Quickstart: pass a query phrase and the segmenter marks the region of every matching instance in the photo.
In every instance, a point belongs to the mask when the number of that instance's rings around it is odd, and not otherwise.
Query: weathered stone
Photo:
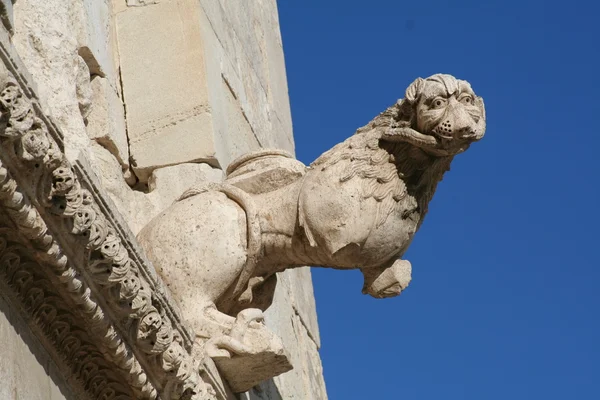
[[[213,125],[215,138],[221,151],[219,155],[220,159],[224,159],[228,162],[244,154],[260,148],[261,144],[258,139],[244,112],[240,102],[229,83],[224,77],[221,77],[221,88],[219,92],[221,96],[221,104],[217,103],[218,98],[211,98],[211,106],[220,110],[219,115],[213,114]],[[235,135],[230,134],[235,131]],[[218,123],[219,127],[215,127]]]
[[[134,7],[144,6],[153,4],[157,4],[161,1],[159,0],[126,0],[126,2],[127,6]]]
[[[312,338],[315,337],[308,330],[296,308],[302,299],[293,299],[294,293],[293,286],[304,283],[295,276],[296,271],[304,271],[305,267],[293,270],[287,270],[282,273],[278,273],[278,282],[272,306],[265,313],[266,325],[282,339],[284,346],[290,353],[290,360],[295,369],[273,378],[274,385],[261,385],[263,392],[249,398],[249,400],[258,399],[313,399],[326,400],[327,396],[317,344]]]
[[[185,163],[154,170],[148,182],[148,187],[150,192],[147,196],[162,203],[159,207],[161,211],[170,205],[188,189],[191,187],[213,182],[221,182],[223,179],[223,171],[204,163]]]
[[[113,54],[113,48],[112,28],[113,22],[111,16],[111,0],[81,0],[73,4],[72,12],[79,11],[79,18],[72,19],[74,24],[73,29],[76,32],[78,44],[78,53],[86,62],[89,67],[92,76],[96,75],[106,78],[111,86],[116,90],[118,86],[118,80],[114,63]]]
[[[279,275],[281,283],[287,286],[292,300],[292,306],[303,325],[304,325],[309,336],[316,343],[316,349],[320,348],[321,344],[320,334],[318,324],[311,271],[309,267],[304,267],[291,270],[287,270],[283,273]]]
[[[148,139],[141,139],[133,133],[129,133],[131,164],[136,175],[140,181],[146,182],[153,170],[162,167],[188,162],[205,162],[214,165],[218,165],[214,151],[207,150],[212,140],[209,128],[211,121],[210,114],[199,110],[199,114],[182,117],[182,121],[173,121],[167,122],[159,128],[146,132]],[[203,145],[208,143],[208,147]]]
[[[102,184],[119,211],[128,222],[130,228],[134,233],[139,231],[149,219],[148,215],[156,215],[158,206],[144,193],[140,191],[132,190],[124,180],[122,166],[109,150],[99,144],[94,143],[91,147],[90,151],[92,155],[92,163]]]
[[[56,172],[52,199],[60,199],[74,178],[68,159],[76,163],[75,168],[90,179],[98,175],[102,193],[93,192],[99,202],[102,218],[108,218],[127,249],[136,249],[135,240],[122,232],[136,232],[170,205],[187,187],[222,181],[222,171],[210,166],[225,165],[237,157],[265,146],[293,151],[292,126],[275,1],[245,2],[180,0],[46,0],[40,2],[18,1],[15,5],[18,16],[14,43],[27,68],[17,68],[34,92],[26,92],[29,98],[39,98],[44,111],[63,132],[67,158],[61,159],[61,173]],[[238,391],[267,376],[286,370],[291,359],[296,370],[278,376],[276,388],[273,380],[260,385],[274,399],[278,392],[285,398],[326,398],[317,351],[319,340],[309,271],[304,268],[280,274],[276,303],[268,312],[267,326],[275,327],[290,355],[282,355],[277,349],[277,341],[265,327],[237,339],[238,343],[251,349],[244,358],[246,365],[257,362],[265,375],[231,376],[240,361],[237,357],[220,359],[221,378],[210,358],[205,365],[213,367],[205,379],[217,388],[217,399],[234,398],[222,377],[226,377]],[[304,176],[304,165],[289,157],[266,175],[262,166],[237,176],[236,186],[257,194],[271,192]],[[55,150],[40,125],[24,134],[34,141],[14,143],[19,156],[28,163]],[[104,352],[128,365],[132,387],[148,377],[130,353],[113,354],[124,347],[111,345]],[[81,210],[81,215],[52,228],[66,238],[86,232],[88,211]],[[152,341],[144,339],[156,325],[128,316],[119,321],[142,329],[139,343],[132,346],[136,353],[148,351]],[[95,328],[83,334],[92,342],[110,340],[115,335]],[[205,225],[217,224],[226,232],[234,224],[209,214]],[[253,280],[254,289],[270,291],[276,281]],[[134,398],[153,398],[157,393],[148,381],[140,386],[146,392]],[[125,125],[129,128],[134,165],[127,169],[129,159]],[[157,285],[152,291],[153,301],[169,292]],[[166,399],[182,387],[158,388]],[[245,235],[240,233],[230,237],[233,251]],[[233,204],[230,217],[241,218],[240,206]],[[86,256],[69,262],[87,269]],[[225,318],[225,325],[243,322],[241,316]],[[0,46],[9,43],[8,34],[0,29]],[[157,279],[151,270],[144,270],[139,278]],[[130,260],[135,266],[144,255],[136,251]],[[233,335],[217,329],[225,344]],[[111,307],[126,304],[112,301],[110,292],[105,300]],[[186,309],[186,315],[201,311],[198,304]],[[70,255],[90,250],[84,247],[73,247]],[[42,208],[49,197],[45,194],[36,200]],[[40,90],[36,90],[27,69],[32,71]],[[206,252],[221,248],[208,241]],[[169,299],[159,306],[175,306],[176,300]],[[125,122],[121,98],[125,103],[129,126]],[[168,359],[152,376],[171,365]],[[208,392],[193,398],[214,399]],[[123,279],[113,290],[128,287]],[[176,374],[191,371],[183,364]],[[175,293],[179,304],[189,305]],[[188,251],[205,251],[195,245]],[[84,193],[75,188],[73,198]],[[190,385],[193,379],[179,375]],[[201,327],[197,332],[210,331],[209,327]],[[188,336],[181,330],[183,343]],[[225,281],[214,289],[222,290]],[[77,237],[81,246],[87,241]],[[67,283],[77,289],[74,280]],[[281,313],[271,312],[281,306]]]
[[[39,89],[37,93],[46,114],[52,115],[66,136],[65,144],[68,158],[75,159],[80,151],[87,151],[89,143],[79,105],[76,80],[79,69],[79,63],[77,34],[71,29],[79,22],[75,22],[77,12],[72,12],[79,7],[74,1],[47,0],[42,2],[18,1],[14,4],[15,13],[20,16],[15,21],[15,32],[12,41],[29,72],[34,76]]]
[[[124,107],[121,100],[106,78],[96,77],[91,81],[92,99],[91,105],[87,120],[87,132],[89,137],[107,149],[118,161],[124,170],[127,170],[129,166],[129,152],[124,113]]]
[[[293,137],[292,130],[292,119],[291,115],[284,55],[276,2],[272,1],[265,3],[260,13],[259,13],[264,34],[262,51],[266,54],[266,61],[268,73],[268,99],[271,106],[271,113],[275,126],[273,130],[274,134],[281,132],[286,132],[285,137]]]
[[[76,68],[75,80],[76,86],[76,94],[80,112],[82,117],[86,119],[90,112],[92,101],[92,91],[90,79],[91,78],[89,69],[85,61],[82,57],[78,56],[75,58]]]
[[[208,78],[209,100],[213,110],[227,109],[228,93],[220,86],[221,79],[225,80],[248,124],[261,147],[282,149],[293,153],[293,143],[291,139],[291,120],[287,95],[287,85],[280,37],[270,29],[278,31],[275,25],[272,29],[270,24],[278,20],[272,16],[276,11],[276,2],[233,2],[201,0],[203,12],[201,25],[203,42],[206,54],[206,71]],[[219,118],[218,112],[213,111],[214,119],[213,123],[219,157],[221,164],[227,164],[240,154],[231,155],[219,148],[220,142],[229,143],[227,139],[230,134],[226,118]],[[278,70],[270,70],[269,65],[277,66]],[[257,24],[250,24],[250,21],[261,21]],[[277,78],[271,82],[270,76]],[[230,149],[224,144],[224,149]]]
[[[34,96],[30,99],[24,93],[22,76],[15,78],[16,65],[9,58],[8,67],[0,64],[0,89],[4,123],[0,132],[0,217],[7,216],[10,222],[0,233],[0,281],[9,287],[16,308],[29,313],[38,335],[43,338],[55,361],[61,362],[70,375],[70,383],[81,388],[87,398],[134,398],[146,399],[187,397],[192,400],[215,400],[214,391],[199,375],[199,363],[190,355],[191,338],[168,291],[145,260],[111,201],[99,185],[90,166],[83,157],[71,165],[60,145],[61,137],[54,124],[41,113]],[[37,180],[22,179],[28,168],[36,171]],[[16,171],[23,188],[12,177],[9,169]]]
[[[127,221],[132,232],[136,233],[154,217],[166,208],[188,188],[192,186],[212,182],[220,182],[222,178],[222,171],[211,167],[206,164],[183,164],[154,170],[149,181],[149,193],[133,190],[129,186],[124,180],[121,166],[117,160],[105,147],[98,145],[93,145],[91,149],[94,158],[93,163],[104,186],[111,198]]]
[[[240,313],[228,335],[212,337],[207,343],[205,348],[207,356],[211,357],[227,380],[232,390],[237,393],[246,391],[265,380],[290,370],[292,366],[289,361],[289,356],[285,350],[280,339],[262,325],[262,313],[257,310],[248,309]]]
[[[127,0],[111,0],[112,12],[113,17],[117,14],[123,11],[128,7],[127,2]]]
[[[425,215],[436,188],[454,157],[482,138],[485,131],[485,113],[482,99],[476,96],[468,83],[449,75],[437,74],[426,79],[418,78],[407,88],[405,98],[389,108],[347,140],[325,153],[304,171],[282,151],[262,150],[235,160],[227,170],[228,177],[223,184],[210,184],[190,189],[139,233],[138,239],[163,278],[178,297],[179,303],[197,335],[195,346],[202,347],[206,339],[209,357],[227,358],[226,369],[231,375],[235,369],[243,371],[260,360],[272,343],[249,340],[237,331],[260,318],[273,301],[277,280],[276,273],[310,263],[338,269],[360,269],[364,277],[363,293],[379,298],[398,296],[411,281],[411,264],[402,258]],[[258,381],[282,373],[278,359],[272,359],[274,365],[243,376],[243,382]],[[222,345],[219,351],[213,351],[209,344],[216,340]]]
[[[5,29],[12,34],[14,31],[13,3],[16,0],[0,0],[0,19],[1,19]]]
[[[260,151],[244,155],[228,166],[227,170],[228,174],[227,179],[229,183],[244,190],[249,193],[255,194],[266,193],[291,183],[302,177],[305,173],[305,166],[290,154],[284,151],[274,150],[270,151]]]
[[[223,0],[200,0],[202,10],[200,23],[205,54],[205,62],[217,157],[222,165],[227,165],[244,151],[243,146],[252,151],[255,142],[261,146],[282,149],[293,154],[294,148],[285,66],[275,0],[255,2],[234,2]],[[322,396],[310,397],[302,388],[305,381],[312,373],[304,369],[307,363],[296,363],[297,358],[307,354],[307,349],[298,345],[298,341],[293,330],[289,329],[280,334],[293,360],[294,370],[277,377],[276,388],[272,380],[259,386],[266,392],[253,391],[248,394],[250,399],[267,399],[290,398],[299,399],[326,398]],[[279,296],[273,305],[296,309],[311,330],[310,337],[318,341],[318,332],[314,299],[310,298],[312,291],[312,283],[304,281],[311,275],[303,268],[279,274],[281,284],[293,287],[295,295]],[[291,321],[286,314],[272,313],[268,308],[266,324],[279,323],[291,327]],[[231,121],[239,120],[222,112],[235,107],[242,116],[252,130],[252,137],[243,124],[236,124],[233,131]],[[322,377],[310,385],[321,385],[321,392],[325,392]],[[318,358],[315,345],[313,356]],[[306,293],[303,297],[297,292]]]
[[[204,59],[198,22],[200,12],[196,1],[192,0],[162,2],[153,6],[128,8],[116,16],[123,90],[127,113],[127,123],[133,169],[140,180],[145,183],[153,170],[160,167],[187,162],[206,162],[217,165],[212,126],[212,119],[207,97],[206,78],[203,67]]]

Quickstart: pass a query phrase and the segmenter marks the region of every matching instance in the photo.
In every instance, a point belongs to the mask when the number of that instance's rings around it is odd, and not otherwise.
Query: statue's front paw
[[[258,309],[246,309],[239,313],[229,335],[223,335],[211,338],[206,344],[205,349],[206,355],[212,359],[228,382],[233,392],[244,392],[264,380],[274,377],[291,369],[290,358],[283,346],[282,340],[269,330],[263,323],[264,319],[262,311]]]
[[[400,294],[409,284],[411,280],[411,272],[412,270],[410,262],[406,260],[396,260],[392,265],[386,269],[374,279],[370,282],[366,284],[363,293],[368,294],[375,298],[383,298],[394,297]]]

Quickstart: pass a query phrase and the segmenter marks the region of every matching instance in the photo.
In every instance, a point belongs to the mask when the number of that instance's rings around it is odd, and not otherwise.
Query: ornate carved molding
[[[70,303],[55,286],[55,280],[45,274],[49,266],[42,266],[30,252],[30,248],[14,239],[20,236],[13,228],[1,227],[0,232],[0,285],[3,295],[24,314],[29,317],[29,324],[38,335],[57,363],[66,374],[72,388],[80,398],[125,400],[133,397],[133,392],[123,376],[116,372],[119,369],[102,354],[107,349],[93,341],[89,334],[90,326],[86,325],[75,307],[69,307]]]
[[[72,166],[63,152],[62,135],[55,125],[42,112],[28,76],[12,48],[0,37],[0,57],[4,63],[0,68],[0,205],[25,243],[16,243],[6,231],[0,229],[0,261],[3,280],[12,290],[14,297],[23,304],[21,309],[29,315],[46,338],[42,342],[54,347],[53,351],[78,370],[72,371],[90,398],[113,399],[135,398],[152,399],[215,399],[214,390],[199,377],[199,363],[191,357],[192,338],[162,283],[136,246],[135,240],[100,187],[83,160]],[[86,343],[92,367],[86,367],[74,359],[77,346],[65,344],[68,336],[70,342]],[[75,329],[79,336],[68,335],[69,329]]]

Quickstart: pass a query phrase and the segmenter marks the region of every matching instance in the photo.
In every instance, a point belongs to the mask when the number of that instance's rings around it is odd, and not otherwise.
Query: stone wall
[[[47,114],[53,116],[65,136],[65,151],[70,160],[87,159],[94,167],[101,182],[134,234],[189,187],[202,182],[222,180],[225,167],[237,156],[260,147],[278,148],[293,152],[293,138],[284,61],[275,0],[251,1],[199,0],[20,0],[13,5],[14,34],[12,42],[37,85],[37,92]],[[274,304],[266,313],[267,323],[283,340],[292,357],[293,370],[261,385],[247,394],[246,398],[325,399],[326,395],[318,351],[320,345],[310,270],[305,268],[281,273]],[[13,368],[24,368],[29,364],[16,360]]]

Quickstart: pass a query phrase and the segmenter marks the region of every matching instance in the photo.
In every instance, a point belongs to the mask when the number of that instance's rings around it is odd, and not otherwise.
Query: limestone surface
[[[14,29],[13,6],[14,0],[0,0],[0,18],[6,30],[12,33]]]
[[[268,354],[274,339],[254,343],[234,334],[237,325],[248,326],[247,312],[262,320],[262,312],[272,304],[277,282],[277,272],[306,265],[315,265],[340,269],[360,269],[364,276],[363,293],[379,298],[398,296],[411,281],[411,263],[401,259],[426,214],[437,185],[455,156],[483,137],[485,130],[485,112],[482,98],[475,95],[468,82],[443,74],[436,74],[426,79],[418,78],[407,88],[405,98],[389,108],[348,139],[323,154],[308,169],[283,151],[263,150],[243,156],[228,166],[226,182],[191,188],[169,208],[149,223],[138,235],[138,239],[173,292],[195,331],[198,349],[216,340],[228,354],[227,370],[243,370],[250,354]],[[268,374],[260,373],[244,378],[244,382],[259,383]],[[274,361],[271,376],[279,375],[278,363]],[[220,352],[208,351],[209,356]]]
[[[223,167],[239,156],[265,147],[282,149],[292,153],[294,148],[283,53],[275,0],[248,2],[181,0],[0,0],[0,15],[7,30],[15,29],[12,39],[0,29],[1,45],[15,46],[15,59],[21,58],[25,67],[17,69],[31,88],[25,95],[38,99],[43,111],[62,132],[67,159],[78,165],[83,160],[111,200],[110,211],[123,217],[119,225],[136,233],[190,187],[223,180]],[[268,310],[266,320],[258,326],[260,337],[268,337],[271,329],[282,339],[286,360],[292,360],[295,370],[280,375],[276,381],[262,382],[263,395],[272,398],[326,398],[318,351],[319,337],[309,268],[279,272],[275,292],[276,304]],[[239,186],[250,191],[255,178],[264,183],[263,188],[276,188],[289,175],[300,179],[306,167],[294,163],[292,158],[285,157],[285,162],[271,175],[264,175],[260,169],[239,178]],[[38,148],[19,147],[20,156],[32,158],[48,144],[32,133]],[[280,355],[275,341],[253,356]],[[282,362],[280,371],[287,370],[290,364]],[[230,396],[225,382],[220,390]],[[227,361],[222,361],[219,368],[225,372]]]
[[[145,183],[154,169],[186,162],[206,162],[217,165],[208,97],[204,68],[205,58],[198,21],[200,10],[195,0],[162,2],[144,7],[131,7],[116,15],[116,26],[124,96],[127,113],[127,124],[133,169],[140,180]]]
[[[86,117],[87,121],[86,131],[89,137],[107,149],[117,160],[125,171],[129,168],[129,148],[124,115],[124,106],[120,98],[115,90],[106,78],[96,77],[90,82],[91,96],[91,102],[89,112]]]

